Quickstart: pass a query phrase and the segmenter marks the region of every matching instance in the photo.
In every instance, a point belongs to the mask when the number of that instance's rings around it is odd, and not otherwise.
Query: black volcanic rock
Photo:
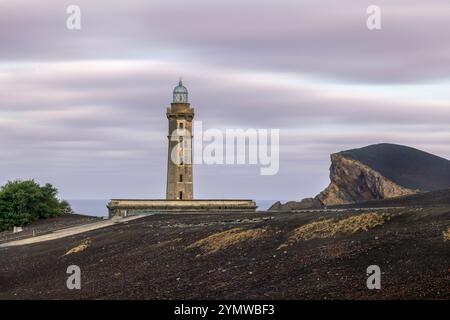
[[[423,192],[415,194],[391,198],[380,200],[348,204],[332,206],[328,207],[331,209],[340,209],[363,208],[372,208],[407,207],[418,207],[429,206],[440,207],[445,206],[450,207],[450,189],[444,189],[442,190],[433,191],[427,192]]]
[[[431,191],[443,189],[450,187],[450,161],[432,154],[416,149],[409,147],[400,145],[383,143],[372,145],[366,147],[344,151],[339,154],[361,162],[395,183],[409,189],[417,189],[423,191]]]
[[[315,198],[306,198],[300,201],[290,201],[284,204],[283,204],[279,201],[272,205],[268,210],[269,211],[281,211],[279,210],[288,211],[296,210],[313,209],[322,209],[323,205],[319,199]]]
[[[366,147],[339,152],[331,155],[330,180],[330,185],[312,200],[306,199],[299,202],[289,202],[285,204],[278,204],[273,206],[268,210],[275,211],[288,211],[302,209],[308,209],[308,204],[312,204],[310,208],[317,208],[319,203],[325,206],[340,205],[393,198],[415,194],[420,192],[440,190],[450,188],[450,161],[440,157],[406,146],[385,143],[372,145]]]
[[[393,208],[376,213],[353,211],[311,213],[226,213],[212,212],[208,214],[158,214],[68,237],[16,247],[0,248],[0,299],[53,299],[57,300],[116,299],[194,300],[282,299],[433,299],[450,300],[449,282],[450,238],[448,241],[450,213],[450,207],[430,207],[420,210],[416,208],[402,209]],[[353,226],[360,228],[353,232],[342,232],[332,235],[289,242],[300,228],[319,234],[337,226],[324,221],[339,221],[350,218],[357,219]],[[366,267],[378,263],[383,271],[381,290],[368,290],[366,286]],[[66,268],[74,264],[81,266],[82,290],[68,290]],[[361,229],[361,216],[384,216],[382,225]],[[88,238],[91,244],[85,251],[64,255],[68,250],[78,246]],[[207,253],[197,244],[205,242],[219,247],[218,251]],[[261,230],[265,231],[256,238],[238,238],[236,234],[253,234]],[[234,236],[230,242],[230,233]]]

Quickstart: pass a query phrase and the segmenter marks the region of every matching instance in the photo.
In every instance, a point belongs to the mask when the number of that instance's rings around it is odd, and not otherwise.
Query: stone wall
[[[251,200],[169,200],[144,200],[122,199],[112,199],[107,206],[109,210],[109,217],[118,216],[126,216],[147,213],[171,213],[194,212],[206,212],[210,213],[229,212],[255,212],[257,207],[255,202]]]

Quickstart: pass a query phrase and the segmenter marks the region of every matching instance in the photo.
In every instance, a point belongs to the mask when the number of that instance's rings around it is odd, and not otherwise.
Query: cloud
[[[442,30],[448,30],[450,9],[446,1],[381,1],[384,29],[372,33],[365,28],[367,1],[346,1],[345,5],[328,1],[189,1],[77,1],[82,10],[82,30],[74,33],[65,28],[67,2],[45,0],[34,3],[6,0],[0,4],[0,161],[0,182],[20,177],[55,182],[65,197],[164,197],[165,180],[167,125],[164,111],[171,101],[171,91],[180,75],[184,77],[196,115],[206,128],[277,128],[281,130],[281,157],[280,172],[277,176],[261,177],[256,166],[199,166],[195,168],[196,195],[202,197],[236,197],[288,199],[314,195],[328,183],[329,153],[379,142],[406,144],[450,159],[450,107],[450,42]]]
[[[82,30],[78,32],[70,31],[65,28],[65,1],[44,1],[31,5],[27,2],[9,0],[3,3],[4,9],[0,13],[0,38],[5,45],[0,54],[0,60],[21,60],[114,59],[123,58],[158,59],[162,57],[171,61],[192,61],[234,68],[256,70],[260,69],[298,73],[316,74],[336,79],[370,82],[411,82],[447,78],[450,66],[450,42],[444,31],[450,28],[449,14],[450,8],[446,0],[416,1],[378,1],[382,10],[383,30],[374,32],[368,31],[365,25],[367,17],[366,8],[373,2],[357,0],[346,1],[345,5],[328,1],[261,1],[216,1],[212,3],[201,0],[187,2],[183,1],[128,1],[126,6],[119,1],[77,1],[82,10]]]

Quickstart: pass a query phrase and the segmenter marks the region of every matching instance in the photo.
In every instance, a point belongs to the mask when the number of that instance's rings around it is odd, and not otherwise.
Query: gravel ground
[[[0,249],[0,299],[450,299],[450,241],[446,241],[443,234],[450,228],[450,207],[434,208],[389,209],[375,212],[389,218],[371,226],[369,218],[360,230],[356,224],[347,234],[341,226],[333,231],[318,229],[333,226],[333,222],[317,223],[308,228],[309,223],[331,219],[336,221],[368,213],[350,210],[341,212],[218,214],[155,215],[60,239],[23,246]],[[366,267],[377,264],[381,269],[381,290],[369,290],[366,286]],[[81,267],[82,290],[66,289],[67,268],[70,264]],[[292,240],[297,231],[308,232],[307,240],[300,238]],[[351,219],[352,223],[358,223],[359,219]]]

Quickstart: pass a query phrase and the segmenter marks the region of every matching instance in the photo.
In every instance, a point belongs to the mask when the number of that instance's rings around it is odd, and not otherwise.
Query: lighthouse
[[[166,113],[168,121],[168,152],[167,173],[166,200],[193,200],[193,179],[192,156],[192,123],[194,116],[194,110],[190,105],[188,98],[188,91],[180,79],[178,86],[173,89],[173,100],[170,107],[168,107]]]

